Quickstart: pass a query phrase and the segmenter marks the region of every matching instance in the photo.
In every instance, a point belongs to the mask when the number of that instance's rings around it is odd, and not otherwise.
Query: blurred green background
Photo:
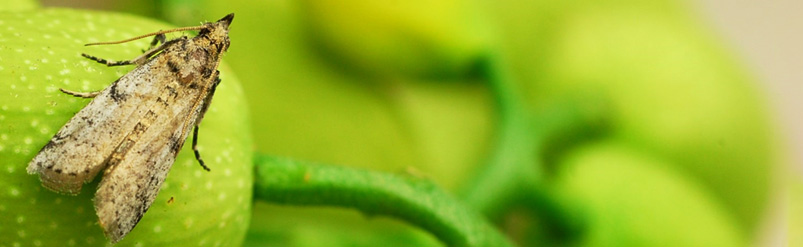
[[[468,1],[240,0],[155,0],[151,1],[44,1],[44,6],[63,6],[131,13],[183,26],[216,19],[231,12],[237,13],[230,33],[232,45],[224,59],[241,81],[251,113],[254,148],[259,152],[305,160],[392,172],[413,170],[456,194],[470,179],[492,150],[498,124],[493,94],[484,80],[475,76],[476,62],[488,53],[502,53],[516,87],[531,112],[566,101],[606,105],[607,126],[590,136],[565,143],[540,157],[547,168],[543,187],[568,199],[584,212],[583,233],[566,239],[549,235],[550,225],[538,217],[512,210],[493,220],[515,241],[524,246],[555,245],[602,246],[734,246],[767,245],[780,241],[794,246],[803,244],[796,233],[803,232],[799,207],[792,203],[789,221],[778,220],[784,182],[791,181],[791,202],[800,202],[800,179],[781,175],[790,161],[785,130],[779,128],[764,86],[748,65],[688,2],[671,0],[563,1],[539,0]],[[296,208],[256,203],[245,246],[377,246],[440,246],[432,236],[395,220],[367,217],[349,210],[325,208]]]

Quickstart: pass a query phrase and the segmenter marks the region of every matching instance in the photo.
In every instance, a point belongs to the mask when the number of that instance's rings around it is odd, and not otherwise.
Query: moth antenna
[[[102,42],[90,43],[84,45],[86,46],[101,45],[118,44],[132,41],[156,35],[164,34],[174,32],[193,30],[199,30],[204,29],[210,27],[207,25],[202,25],[200,26],[184,27],[166,30],[159,31],[146,34],[131,38],[123,40],[118,41]]]

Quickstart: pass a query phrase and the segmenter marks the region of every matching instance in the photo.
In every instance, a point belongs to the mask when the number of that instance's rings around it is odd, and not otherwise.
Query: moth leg
[[[199,128],[197,124],[194,128],[193,135],[192,149],[193,149],[196,159],[202,167],[203,169],[207,171],[212,171],[205,164],[200,155],[200,153],[197,147],[198,134]]]
[[[83,53],[81,55],[86,58],[93,60],[99,63],[104,64],[111,67],[111,66],[115,66],[128,65],[135,64],[134,60],[116,61],[112,61],[90,55]]]
[[[131,60],[116,61],[112,61],[96,57],[88,54],[82,53],[82,56],[108,66],[113,66],[130,65],[134,64],[138,65],[143,64],[152,56],[163,50],[168,46],[183,39],[174,39],[169,41],[163,42],[162,44],[147,51],[143,54]]]
[[[100,94],[101,92],[102,91],[86,92],[81,92],[73,91],[61,88],[59,88],[60,91],[66,94],[67,94],[78,97],[87,98],[93,98]]]
[[[154,48],[157,44],[166,42],[166,35],[164,34],[157,34],[159,35],[155,35],[153,40],[152,40],[148,49],[143,49],[142,52],[145,53],[150,50]]]

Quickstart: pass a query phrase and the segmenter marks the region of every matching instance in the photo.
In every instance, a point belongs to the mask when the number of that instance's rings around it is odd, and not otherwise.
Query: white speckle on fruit
[[[21,75],[19,79],[24,82],[25,81],[27,81],[27,77],[25,75]]]
[[[7,111],[9,107],[6,105],[4,105],[1,107],[0,108],[1,109],[5,111]],[[6,136],[4,133],[2,136]],[[5,140],[4,138],[3,140]]]
[[[25,220],[24,216],[20,215],[18,217],[17,215],[16,221],[18,224],[22,224]]]
[[[12,242],[12,246],[17,247],[21,247],[20,243],[18,242],[14,242],[13,244]]]
[[[65,64],[69,63],[68,62],[67,60],[62,58],[61,60],[60,58],[60,63]]]
[[[93,244],[95,242],[95,238],[93,237],[87,237],[85,240],[85,242],[89,244]]]
[[[45,78],[47,81],[51,81],[53,79],[52,75],[46,75]]]
[[[225,228],[226,224],[226,221],[221,221],[218,226],[220,229]]]
[[[192,224],[193,226],[194,220],[191,218],[186,218],[184,221],[184,225],[187,229],[191,228]]]
[[[198,244],[198,246],[205,246],[208,240],[206,239],[208,238],[203,238],[205,239],[201,239]]]
[[[207,181],[205,185],[205,187],[207,190],[211,190],[213,187],[213,185],[211,181]]]
[[[200,171],[201,170],[197,170],[194,172],[194,176],[197,178],[200,178],[202,174]]]
[[[51,50],[49,50],[46,52],[50,55],[54,55],[56,53]]]
[[[29,70],[36,70],[39,68],[35,66],[35,65],[33,66],[29,66]]]
[[[27,59],[23,61],[25,64],[31,64],[31,61]]]
[[[24,143],[28,145],[30,145],[32,142],[33,141],[31,137],[25,137],[24,139]]]
[[[39,240],[34,240],[33,242],[34,246],[42,246],[42,242]]]
[[[54,201],[54,203],[58,205],[62,203],[62,199],[60,198],[56,198]]]
[[[54,115],[55,113],[56,112],[52,109],[47,109],[45,112],[46,115]]]
[[[39,122],[37,119],[35,119],[31,121],[31,127],[35,127],[38,126]]]
[[[70,74],[72,72],[68,69],[64,69],[60,71],[59,74],[62,75]],[[66,63],[66,60],[62,60],[65,61]]]
[[[21,109],[25,112],[29,112],[30,111],[30,107],[29,106],[25,106]]]
[[[12,187],[9,191],[10,195],[14,197],[16,197],[20,195],[20,193],[19,189],[18,189],[14,187]]]
[[[14,89],[16,89],[16,84],[10,84],[10,88],[13,90]]]
[[[2,145],[0,145],[0,152],[4,151],[5,147]]]
[[[142,242],[139,242],[133,246],[137,247],[143,247],[144,246]]]
[[[237,203],[243,203],[244,201],[244,197],[242,196],[238,196]]]
[[[90,21],[91,22],[87,22],[86,27],[87,29],[91,31],[95,31],[96,29],[96,25],[95,27],[94,22]]]
[[[44,64],[49,63],[49,60],[47,58],[44,58],[40,59],[41,64],[42,63],[46,63]]]
[[[70,84],[70,80],[69,79],[65,79],[62,81],[64,85],[69,85]]]
[[[45,39],[51,39],[52,37],[52,36],[48,34],[44,34],[43,37]]]
[[[228,210],[223,213],[221,218],[224,220],[226,220],[231,216],[232,212],[229,210]]]
[[[225,193],[221,192],[218,196],[218,200],[220,201],[224,201],[226,199],[227,195]]]
[[[154,233],[160,233],[162,231],[162,227],[159,225],[158,225],[154,227],[153,230]]]
[[[23,53],[25,51],[22,49],[18,48],[14,50],[16,51],[15,52],[19,53]]]
[[[37,202],[36,198],[32,198],[29,200],[30,204],[35,205]]]
[[[227,176],[231,176],[232,174],[232,173],[231,169],[227,168],[225,169],[224,170],[224,175]]]
[[[7,165],[7,172],[10,173],[14,173],[16,169],[13,165],[9,165],[8,167]]]
[[[58,88],[54,85],[51,84],[49,85],[44,89],[48,92],[53,93],[51,92],[56,92],[56,91]]]
[[[4,67],[0,66],[0,71],[4,70]]]
[[[51,221],[49,225],[47,226],[52,229],[56,229],[58,228],[58,224],[54,221]]]
[[[72,239],[68,240],[67,244],[69,245],[67,246],[76,246],[76,240]]]
[[[237,184],[238,188],[242,189],[242,187],[243,189],[245,185],[245,181],[241,178],[242,179],[238,179]]]
[[[27,233],[23,230],[19,230],[18,232],[17,230],[17,235],[21,238],[25,238],[26,234]]]
[[[168,189],[170,187],[170,183],[168,182],[164,182],[162,186],[162,189]]]

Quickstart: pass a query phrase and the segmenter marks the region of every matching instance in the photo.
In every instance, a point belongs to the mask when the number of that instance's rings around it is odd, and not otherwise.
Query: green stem
[[[513,246],[510,242],[503,236],[479,214],[465,207],[430,181],[420,178],[375,172],[344,167],[313,164],[261,155],[256,156],[255,199],[281,204],[305,206],[335,206],[353,208],[369,215],[381,215],[395,217],[427,230],[449,246]]]
[[[494,96],[498,117],[497,138],[486,165],[481,168],[474,179],[463,191],[463,200],[474,208],[487,215],[492,215],[509,202],[503,198],[511,198],[522,181],[540,181],[542,171],[537,165],[535,132],[533,133],[530,115],[521,97],[519,97],[500,58],[496,55],[489,55],[480,61],[479,68],[480,75],[487,80]]]
[[[601,108],[581,104],[577,101],[556,102],[543,106],[537,111],[529,110],[514,84],[504,60],[497,54],[490,54],[480,61],[479,74],[486,80],[494,96],[498,114],[497,140],[485,164],[462,192],[462,197],[470,206],[491,218],[497,218],[513,206],[523,205],[544,220],[558,231],[571,235],[581,231],[581,220],[573,209],[567,209],[565,202],[549,192],[544,181],[545,163],[556,150],[566,143],[565,139],[575,140],[579,138],[586,138],[588,130],[599,129]]]

